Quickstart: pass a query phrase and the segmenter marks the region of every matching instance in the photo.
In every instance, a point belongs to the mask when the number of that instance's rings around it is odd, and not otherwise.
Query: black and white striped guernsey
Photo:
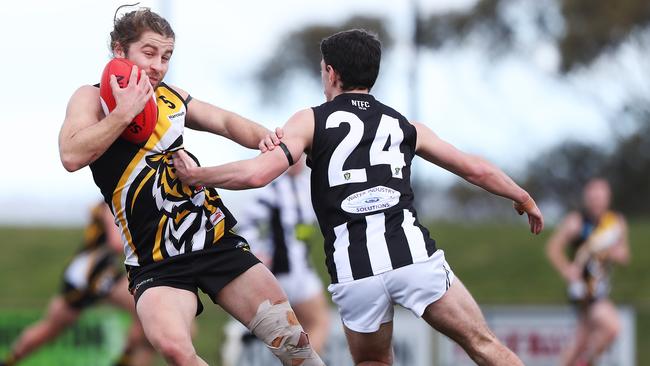
[[[251,248],[256,255],[261,254],[271,258],[270,269],[274,275],[289,273],[298,260],[308,263],[305,243],[297,239],[296,229],[301,225],[314,224],[316,220],[310,201],[309,178],[307,174],[302,174],[295,176],[285,173],[270,184],[260,189],[255,192],[255,199],[248,203],[243,211],[237,226],[238,233],[249,241]]]
[[[331,101],[314,108],[315,128],[308,164],[312,169],[311,180],[312,202],[325,242],[326,263],[333,283],[340,283],[368,277],[428,259],[436,250],[435,241],[429,237],[429,231],[419,223],[413,205],[413,192],[410,184],[411,162],[415,154],[416,140],[416,129],[397,111],[375,100],[372,95],[359,93],[343,93]]]

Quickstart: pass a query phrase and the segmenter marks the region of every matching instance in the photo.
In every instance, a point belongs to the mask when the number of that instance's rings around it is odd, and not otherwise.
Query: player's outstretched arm
[[[152,97],[153,89],[145,72],[141,74],[140,81],[137,81],[137,68],[133,67],[128,85],[123,89],[119,87],[115,76],[111,76],[111,88],[116,101],[116,108],[105,117],[99,101],[99,89],[89,85],[80,87],[72,96],[67,106],[65,119],[59,134],[59,149],[61,161],[65,169],[72,172],[80,169],[91,163],[104,153],[143,108],[148,100]]]
[[[527,213],[531,232],[538,234],[543,228],[543,216],[531,196],[500,169],[480,157],[464,153],[441,139],[427,127],[419,123],[413,123],[417,131],[417,140],[416,153],[423,158],[441,167],[494,194],[513,200],[515,210],[520,214]]]
[[[277,129],[272,132],[261,125],[233,112],[220,108],[209,103],[192,98],[188,104],[187,109],[186,126],[194,130],[210,132],[227,138],[245,147],[253,149],[259,149],[263,152],[274,149],[279,143],[283,135],[282,129]],[[176,87],[172,87],[176,90],[185,98],[187,98],[187,93]]]
[[[176,152],[173,156],[173,162],[177,177],[184,183],[191,185],[196,185],[238,190],[261,187],[266,185],[283,173],[290,166],[289,162],[296,162],[302,155],[304,151],[310,147],[314,127],[313,112],[309,109],[297,113],[289,119],[284,128],[284,135],[283,142],[287,150],[280,148],[261,154],[254,158],[211,167],[198,167],[194,161],[183,151]]]

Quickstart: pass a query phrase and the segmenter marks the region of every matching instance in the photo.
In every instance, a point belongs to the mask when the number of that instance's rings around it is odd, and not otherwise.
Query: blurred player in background
[[[83,311],[103,300],[129,313],[132,317],[133,321],[123,354],[115,365],[123,366],[150,365],[153,355],[153,350],[146,340],[140,324],[135,313],[135,304],[128,290],[128,281],[123,272],[120,259],[123,249],[120,235],[111,213],[106,204],[102,202],[93,207],[89,224],[85,229],[83,244],[64,270],[61,292],[51,300],[45,317],[24,330],[12,347],[11,353],[0,364],[6,366],[18,365],[22,360],[42,346],[55,338],[63,331],[75,323]]]
[[[254,196],[246,206],[237,225],[238,233],[247,239],[254,254],[270,269],[284,290],[298,319],[308,333],[313,348],[320,353],[324,346],[329,331],[330,317],[320,278],[309,263],[308,240],[314,232],[316,220],[311,203],[309,177],[303,158],[283,174],[267,186],[254,192]],[[232,335],[237,338],[237,331]],[[235,354],[227,357],[236,358]]]
[[[196,353],[191,337],[193,320],[204,308],[197,294],[199,289],[246,326],[286,365],[321,366],[322,362],[310,345],[308,337],[297,320],[281,288],[271,273],[250,251],[247,242],[231,230],[236,221],[215,189],[183,184],[176,178],[171,159],[173,151],[183,148],[183,132],[186,127],[224,137],[251,149],[273,149],[280,137],[260,125],[241,116],[190,96],[188,92],[164,82],[175,46],[175,33],[167,20],[146,7],[115,16],[110,45],[114,57],[127,59],[134,63],[128,84],[121,88],[115,75],[111,75],[110,86],[117,105],[107,116],[100,105],[99,86],[83,85],[71,96],[59,137],[59,150],[62,163],[68,171],[75,171],[89,165],[95,182],[115,216],[123,239],[130,290],[135,298],[137,313],[148,339],[171,365],[206,365]],[[143,109],[152,96],[157,100],[158,116],[153,133],[143,145],[135,144],[120,137],[123,131]]]
[[[321,75],[327,102],[317,107],[302,110],[293,115],[285,125],[283,142],[274,150],[251,159],[214,167],[199,167],[180,149],[173,157],[177,174],[185,183],[237,189],[262,186],[270,182],[306,153],[311,170],[312,203],[325,239],[326,260],[332,283],[328,288],[339,309],[353,360],[358,365],[389,365],[393,363],[392,345],[393,307],[395,303],[407,308],[461,345],[475,362],[481,365],[522,365],[517,356],[501,343],[489,329],[477,304],[462,283],[455,276],[426,228],[419,223],[413,204],[414,198],[410,183],[411,161],[417,155],[495,194],[513,200],[518,214],[527,213],[531,232],[537,234],[543,229],[543,218],[532,197],[497,167],[478,157],[463,153],[441,139],[423,124],[410,122],[395,110],[379,102],[369,92],[378,77],[382,46],[376,36],[360,29],[336,33],[321,42]]]
[[[611,192],[608,182],[603,179],[597,178],[589,181],[583,189],[583,211],[570,212],[557,228],[547,244],[547,253],[551,263],[567,283],[569,300],[578,308],[578,322],[574,342],[566,351],[563,356],[564,365],[591,365],[612,343],[620,330],[620,321],[615,306],[608,297],[610,290],[610,271],[613,264],[627,264],[630,258],[626,222],[621,214],[610,210]]]

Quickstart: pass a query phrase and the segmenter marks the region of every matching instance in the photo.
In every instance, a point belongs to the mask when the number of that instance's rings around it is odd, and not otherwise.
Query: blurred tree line
[[[529,164],[524,182],[526,186],[538,199],[560,203],[566,208],[575,208],[579,206],[581,188],[588,179],[595,176],[605,177],[613,184],[615,207],[630,214],[647,215],[650,207],[650,94],[650,64],[646,61],[650,48],[650,2],[646,0],[540,0],[536,1],[518,0],[481,0],[465,11],[418,17],[416,23],[415,42],[434,51],[446,47],[457,47],[464,42],[474,41],[495,59],[509,54],[526,52],[527,48],[524,43],[532,38],[522,38],[520,22],[526,19],[529,35],[532,28],[537,40],[555,44],[560,58],[557,72],[566,79],[577,73],[585,73],[600,60],[617,53],[624,47],[634,47],[641,58],[637,62],[644,63],[641,75],[624,75],[635,71],[625,69],[625,62],[612,68],[616,74],[610,75],[612,84],[623,83],[628,92],[624,104],[610,115],[612,148],[606,148],[573,140],[564,141],[544,153]],[[471,187],[454,187],[451,192],[462,201],[471,202]],[[632,133],[626,132],[632,124]],[[608,62],[616,62],[611,56]]]
[[[606,147],[584,143],[577,139],[564,141],[544,152],[530,163],[523,177],[518,177],[539,201],[557,204],[565,208],[578,208],[581,189],[586,180],[594,176],[603,176],[611,181],[614,192],[615,207],[629,214],[647,215],[650,204],[650,65],[647,61],[650,48],[650,0],[479,0],[471,7],[463,10],[424,15],[417,8],[417,0],[413,0],[414,16],[413,44],[419,49],[437,52],[445,48],[482,47],[491,62],[498,62],[500,58],[515,54],[526,58],[532,42],[546,42],[554,45],[560,55],[556,72],[559,78],[568,79],[591,72],[604,60],[611,64],[615,74],[610,76],[612,84],[620,84],[627,93],[623,104],[607,116],[611,122],[611,145]],[[321,39],[335,31],[352,28],[365,28],[378,33],[384,45],[385,52],[389,52],[394,43],[388,33],[385,19],[369,17],[354,17],[336,25],[312,25],[288,34],[278,45],[278,52],[261,66],[257,76],[266,97],[272,97],[288,73],[301,70],[318,77],[317,61],[320,57],[318,45]],[[471,185],[461,184],[450,188],[449,193],[460,207],[484,207],[484,214],[490,215],[492,204]],[[632,56],[618,57],[626,47],[635,50]],[[640,66],[641,73],[628,67],[630,58]]]

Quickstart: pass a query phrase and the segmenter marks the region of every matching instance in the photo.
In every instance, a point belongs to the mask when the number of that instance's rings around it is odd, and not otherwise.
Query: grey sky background
[[[366,14],[384,17],[396,42],[395,52],[385,55],[378,83],[373,92],[378,99],[426,123],[444,139],[466,151],[482,155],[516,176],[541,151],[568,137],[607,145],[609,131],[608,115],[617,105],[625,92],[619,87],[608,87],[607,65],[600,67],[600,74],[578,75],[570,84],[558,78],[553,71],[559,58],[553,44],[533,43],[526,46],[526,56],[511,56],[491,65],[483,52],[469,43],[459,49],[420,53],[419,111],[410,111],[407,72],[412,52],[409,42],[411,30],[409,1],[377,0],[279,1],[144,1],[140,3],[168,17],[176,33],[176,47],[167,81],[188,91],[194,97],[237,112],[269,127],[281,126],[291,114],[299,109],[323,103],[324,99],[318,83],[298,74],[286,90],[279,90],[281,103],[262,105],[251,73],[276,50],[275,46],[284,34],[312,23],[336,24],[355,14]],[[55,2],[29,0],[4,4],[0,32],[3,36],[3,56],[0,60],[4,85],[0,93],[2,112],[4,167],[0,181],[0,224],[79,224],[86,219],[86,210],[99,196],[88,168],[74,173],[65,172],[59,161],[57,139],[69,97],[80,85],[96,83],[109,56],[108,42],[114,13],[120,1],[75,1]],[[257,152],[242,148],[220,137],[188,131],[185,146],[198,156],[204,166],[254,156]],[[474,0],[420,0],[421,10],[425,13],[472,5]],[[419,162],[416,167],[419,175],[442,185],[450,184],[454,179],[439,169]],[[237,211],[249,195],[241,192],[222,192],[226,203]]]

